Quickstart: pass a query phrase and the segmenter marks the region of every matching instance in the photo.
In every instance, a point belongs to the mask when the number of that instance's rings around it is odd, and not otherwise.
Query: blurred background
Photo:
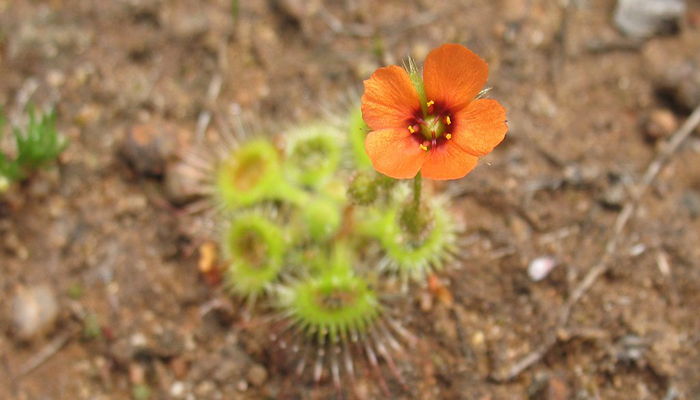
[[[700,2],[693,0],[463,0],[459,1],[183,0],[0,0],[0,103],[10,124],[25,122],[27,104],[57,111],[57,128],[71,141],[53,168],[41,170],[0,195],[0,399],[259,399],[280,397],[293,374],[276,367],[275,355],[258,320],[243,322],[239,308],[199,269],[197,217],[181,211],[192,200],[187,181],[179,173],[179,153],[204,142],[212,142],[241,117],[260,130],[273,131],[343,109],[362,94],[361,82],[380,66],[402,63],[409,55],[421,62],[431,49],[449,41],[464,44],[490,63],[489,96],[506,106],[510,129],[505,141],[465,179],[438,188],[450,192],[454,209],[466,222],[462,264],[447,270],[441,283],[450,296],[436,296],[429,286],[408,294],[402,323],[421,340],[421,347],[400,362],[409,390],[388,379],[395,399],[700,399],[700,219],[700,140],[696,126],[684,136],[672,136],[700,103]],[[336,398],[326,377],[321,385],[295,380],[297,391],[291,398],[316,399]],[[366,398],[383,398],[372,376],[359,376],[356,390]],[[655,161],[662,168],[647,181],[644,174]],[[7,134],[0,149],[13,150]]]

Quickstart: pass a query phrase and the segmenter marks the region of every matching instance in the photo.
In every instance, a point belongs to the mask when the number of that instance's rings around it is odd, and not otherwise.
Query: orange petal
[[[419,144],[406,129],[385,129],[370,132],[365,139],[365,145],[366,151],[375,169],[381,173],[396,179],[406,179],[413,178],[417,173],[428,157],[427,153],[419,147]]]
[[[471,102],[464,110],[462,110],[453,116],[453,128],[451,141],[458,145],[460,148],[470,154],[477,156],[482,156],[491,152],[504,138],[508,129],[506,122],[506,111],[497,101],[489,99],[482,99]]]
[[[379,130],[391,128],[407,128],[409,120],[413,118],[416,111],[421,109],[419,98],[407,72],[403,68],[396,66],[390,66],[376,70],[369,79],[364,81],[365,90],[362,99],[362,115],[364,120],[372,130]]]
[[[426,178],[437,180],[443,180],[458,179],[467,175],[478,164],[478,157],[472,155],[467,153],[451,142],[447,142],[429,151],[429,157],[422,168],[422,175]]]
[[[430,52],[426,58],[424,66],[424,84],[427,100],[442,104],[455,112],[463,108],[473,100],[483,88],[488,78],[488,66],[484,60],[465,47],[457,44],[445,44]]]

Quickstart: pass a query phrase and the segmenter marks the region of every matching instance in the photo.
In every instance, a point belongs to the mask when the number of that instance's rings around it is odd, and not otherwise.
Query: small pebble
[[[476,347],[480,347],[484,344],[485,340],[485,335],[483,331],[477,331],[472,335],[471,342],[472,342],[472,346]]]
[[[185,390],[185,386],[183,382],[177,381],[172,384],[172,385],[170,389],[170,395],[174,398],[181,398],[184,396]]]
[[[700,192],[693,190],[688,190],[683,193],[682,198],[683,205],[685,206],[688,211],[691,218],[696,219],[700,214]]]
[[[164,184],[164,192],[166,196],[173,204],[180,205],[184,204],[203,194],[200,185],[200,179],[195,168],[185,163],[181,162],[180,163],[170,164],[166,165]]]
[[[194,391],[198,398],[209,398],[213,397],[217,395],[217,388],[216,384],[212,381],[207,380],[198,384]]]
[[[176,150],[176,141],[173,133],[173,129],[165,123],[150,122],[132,127],[126,140],[121,147],[121,155],[136,173],[146,176],[159,177],[163,175],[167,160],[173,156]]]
[[[545,92],[541,90],[536,90],[533,94],[530,102],[528,102],[528,108],[531,113],[537,116],[544,117],[552,118],[556,116],[557,110],[556,104],[549,95]]]
[[[170,367],[174,375],[175,379],[183,379],[187,375],[188,369],[188,364],[184,357],[174,357],[170,362]]]
[[[553,258],[548,256],[539,257],[531,261],[528,267],[528,275],[534,282],[538,282],[542,280],[548,276],[552,270],[556,267],[557,263]]]
[[[430,293],[426,291],[421,291],[419,299],[419,303],[421,311],[426,312],[426,313],[432,310],[433,306],[433,297]]]
[[[679,21],[684,15],[686,11],[685,0],[618,0],[615,12],[614,19],[617,26],[625,35],[636,38],[648,38],[659,34],[672,33],[678,30]]]
[[[133,364],[129,365],[129,374],[130,382],[134,385],[140,385],[144,384],[145,380],[145,371],[143,367],[139,364]]]
[[[54,69],[49,71],[46,76],[46,80],[49,85],[53,87],[58,87],[63,85],[66,79],[65,75],[62,71],[56,70]]]
[[[257,387],[261,386],[266,382],[268,377],[268,373],[266,369],[262,366],[258,364],[251,367],[247,377],[249,382]]]
[[[54,327],[59,311],[59,306],[55,295],[52,289],[47,285],[40,285],[32,287],[20,287],[15,295],[13,299],[12,308],[13,322],[17,338],[24,341],[29,341],[49,332]]]
[[[544,394],[544,400],[567,400],[571,398],[571,392],[567,383],[567,382],[560,378],[551,378],[548,382]]]
[[[646,118],[644,125],[644,131],[647,137],[652,140],[656,140],[666,138],[672,135],[678,128],[678,120],[673,112],[667,109],[655,109]]]
[[[621,209],[627,197],[627,192],[622,182],[616,182],[610,187],[605,191],[599,201],[605,206],[612,209]]]

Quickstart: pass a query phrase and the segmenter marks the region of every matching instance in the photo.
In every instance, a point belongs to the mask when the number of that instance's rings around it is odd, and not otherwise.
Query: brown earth
[[[608,269],[573,307],[567,324],[558,325],[559,312],[585,274],[602,260],[614,224],[651,161],[663,146],[671,126],[686,119],[700,95],[700,3],[691,0],[679,33],[642,42],[626,40],[612,25],[613,0],[560,2],[544,0],[460,1],[247,1],[234,13],[229,0],[122,0],[118,1],[0,0],[0,104],[15,119],[27,102],[57,107],[60,129],[73,141],[55,169],[41,172],[27,183],[13,187],[0,206],[0,399],[142,399],[149,398],[258,399],[281,396],[315,399],[336,398],[328,379],[316,388],[309,378],[300,383],[275,365],[276,356],[254,321],[247,324],[219,288],[212,288],[198,271],[195,250],[201,239],[191,227],[196,219],[171,207],[160,176],[171,169],[171,156],[196,141],[197,120],[205,110],[215,115],[205,134],[213,137],[238,106],[260,126],[273,127],[318,117],[361,87],[361,81],[380,65],[399,64],[408,54],[421,61],[430,49],[448,41],[466,44],[490,64],[490,95],[507,107],[510,131],[505,142],[466,178],[444,188],[454,193],[453,210],[468,223],[462,247],[466,261],[447,272],[444,282],[455,303],[433,302],[428,289],[421,289],[397,313],[403,324],[421,339],[420,350],[399,360],[409,388],[403,391],[389,373],[385,373],[395,399],[700,399],[700,165],[697,133],[683,144],[654,181],[620,235]],[[19,341],[11,323],[12,297],[25,288],[45,284],[56,293],[60,311],[56,327],[28,342]],[[539,361],[507,383],[499,381],[512,365],[547,341],[555,341]],[[559,264],[546,279],[534,283],[527,275],[529,261],[549,254]],[[356,388],[368,398],[383,398],[371,375],[361,375]],[[644,128],[655,113],[665,114],[661,129]],[[56,351],[30,372],[25,369],[47,349]],[[139,154],[141,141],[156,137],[155,147]],[[207,95],[219,76],[222,82],[219,96]],[[202,313],[213,304],[219,311]]]

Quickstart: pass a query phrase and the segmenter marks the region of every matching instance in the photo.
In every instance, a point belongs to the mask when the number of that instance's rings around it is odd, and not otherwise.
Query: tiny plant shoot
[[[193,154],[189,164],[210,204],[222,254],[226,290],[248,308],[249,314],[270,322],[269,337],[275,345],[271,350],[295,383],[308,373],[317,384],[327,372],[341,399],[345,381],[354,392],[358,369],[374,376],[379,388],[389,397],[389,385],[381,369],[389,369],[394,381],[406,389],[402,367],[417,339],[403,326],[401,311],[412,308],[409,286],[425,284],[427,276],[439,272],[460,258],[457,241],[464,228],[450,211],[450,200],[438,193],[422,196],[423,178],[445,180],[462,178],[475,168],[480,157],[489,153],[504,139],[507,130],[505,109],[495,100],[481,99],[488,75],[487,63],[466,48],[456,44],[446,44],[429,53],[422,70],[410,59],[406,70],[395,65],[378,69],[366,82],[361,108],[356,106],[331,118],[284,130],[274,139],[260,131],[253,137],[222,137],[223,146],[207,153],[219,155],[213,162]],[[285,390],[295,390],[292,382]]]
[[[64,151],[68,144],[67,140],[57,132],[55,127],[56,115],[54,111],[42,114],[37,118],[34,108],[30,106],[28,110],[29,122],[24,128],[14,127],[13,132],[16,153],[15,157],[11,157],[0,151],[0,194],[8,189],[11,182],[27,179],[34,170],[47,166],[52,162]],[[0,109],[0,144],[3,139],[5,120]]]

